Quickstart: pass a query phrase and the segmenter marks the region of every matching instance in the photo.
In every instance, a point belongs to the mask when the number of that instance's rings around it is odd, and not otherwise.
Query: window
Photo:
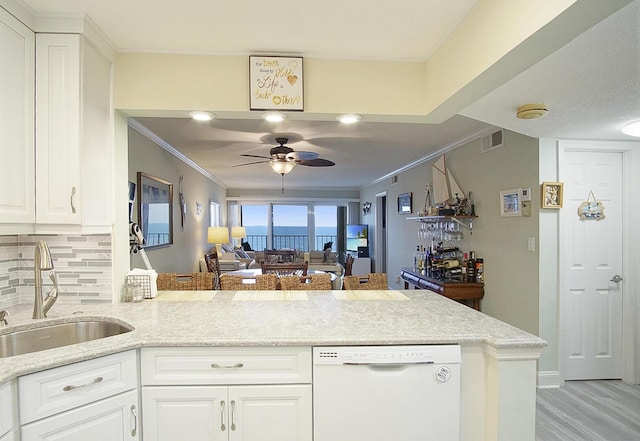
[[[246,228],[248,242],[253,250],[292,248],[301,251],[322,250],[325,243],[332,242],[332,249],[337,251],[337,205],[291,204],[268,204],[262,205],[242,204],[240,208],[241,218],[241,225]]]
[[[217,202],[210,201],[210,213],[209,226],[220,226],[220,204],[216,203]]]
[[[306,205],[272,205],[272,223],[273,227],[272,240],[272,249],[282,249],[286,248],[305,251],[309,251],[309,239],[308,218],[307,214],[308,208]]]

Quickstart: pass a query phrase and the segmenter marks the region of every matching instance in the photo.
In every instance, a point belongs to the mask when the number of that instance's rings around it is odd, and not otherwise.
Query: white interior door
[[[562,329],[564,337],[565,380],[617,378],[622,377],[622,291],[624,282],[616,283],[610,280],[616,275],[622,275],[622,224],[623,168],[622,153],[613,152],[577,151],[566,151],[561,172],[564,183],[564,205],[561,210],[563,263],[562,271],[564,280],[560,303]],[[578,206],[588,198],[590,190],[604,205],[605,218],[601,220],[580,220],[577,213]]]

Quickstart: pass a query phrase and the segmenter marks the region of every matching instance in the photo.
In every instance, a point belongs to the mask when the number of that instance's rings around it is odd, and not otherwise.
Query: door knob
[[[616,274],[616,275],[612,276],[614,277],[609,281],[615,282],[613,283],[618,283],[622,281],[624,279],[621,276]]]

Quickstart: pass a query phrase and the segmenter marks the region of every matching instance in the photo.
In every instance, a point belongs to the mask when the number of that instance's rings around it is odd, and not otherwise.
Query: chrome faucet
[[[39,241],[35,248],[34,267],[35,291],[35,297],[33,315],[33,319],[41,319],[45,318],[47,313],[53,305],[57,299],[58,285],[57,275],[51,271],[50,277],[54,285],[53,289],[47,294],[46,299],[43,299],[42,290],[41,270],[46,270],[53,270],[53,263],[49,248],[45,241]]]

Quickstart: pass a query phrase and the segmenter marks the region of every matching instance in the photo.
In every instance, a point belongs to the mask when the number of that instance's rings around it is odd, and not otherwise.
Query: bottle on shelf
[[[483,258],[477,258],[475,262],[475,281],[478,283],[483,283],[484,281],[484,267]]]
[[[416,250],[414,254],[414,268],[418,268],[419,266],[419,261],[420,245],[416,245]]]
[[[467,281],[472,282],[474,282],[476,278],[475,267],[476,262],[475,261],[475,254],[474,250],[469,252],[469,257],[467,261],[466,270]]]

